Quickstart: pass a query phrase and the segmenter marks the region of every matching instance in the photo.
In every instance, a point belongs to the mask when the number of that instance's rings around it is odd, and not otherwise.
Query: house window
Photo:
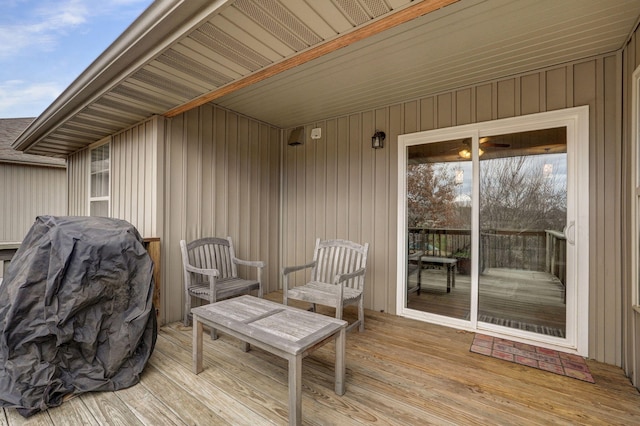
[[[110,200],[110,150],[108,142],[91,150],[91,166],[89,187],[89,216],[101,216],[108,217],[110,210],[109,204]]]

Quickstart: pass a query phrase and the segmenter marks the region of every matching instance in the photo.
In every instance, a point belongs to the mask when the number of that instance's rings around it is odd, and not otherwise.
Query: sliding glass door
[[[567,247],[563,231],[568,222],[567,213],[567,158],[566,127],[480,137],[480,146],[479,209],[480,238],[478,321],[551,336],[564,337],[566,332],[566,310],[565,295]]]
[[[563,111],[399,136],[399,240],[398,312],[402,315],[437,323],[512,337],[578,353],[586,351],[586,331],[588,299],[588,157],[581,145],[588,144],[587,125],[588,110],[584,107]]]
[[[472,249],[471,238],[471,207],[472,183],[471,138],[465,138],[414,145],[407,148],[406,184],[407,250],[407,288],[406,308],[459,319],[469,319],[471,298],[470,261]],[[470,154],[465,158],[458,154],[464,148]]]

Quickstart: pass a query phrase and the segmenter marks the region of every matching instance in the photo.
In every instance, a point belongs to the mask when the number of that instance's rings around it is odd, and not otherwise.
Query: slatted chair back
[[[361,245],[352,241],[336,239],[322,241],[317,238],[312,261],[301,265],[283,267],[283,303],[287,305],[290,299],[311,303],[310,308],[315,311],[318,304],[335,308],[336,318],[342,319],[344,306],[358,304],[358,319],[348,326],[347,331],[358,326],[360,331],[364,331],[364,291],[367,256],[369,244]],[[289,277],[293,272],[305,270],[311,268],[310,281],[298,286],[289,286]]]
[[[207,269],[218,269],[220,274],[219,280],[238,277],[237,269],[237,265],[231,260],[235,258],[234,248],[228,239],[212,237],[207,237],[187,243],[187,251],[189,264],[198,268]],[[209,279],[199,274],[199,279],[205,280]]]
[[[354,272],[366,266],[368,247],[368,243],[361,245],[351,241],[338,239],[321,241],[317,239],[313,259],[316,263],[311,272],[311,281],[316,281],[328,283],[334,283],[336,275]],[[363,291],[365,275],[361,275],[348,280],[343,285],[356,290]]]

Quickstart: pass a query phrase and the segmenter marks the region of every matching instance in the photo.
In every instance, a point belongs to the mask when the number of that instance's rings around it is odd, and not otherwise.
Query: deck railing
[[[537,271],[543,271],[556,275],[564,285],[566,276],[565,263],[565,254],[566,244],[563,233],[546,230],[531,231],[500,229],[498,230],[482,230],[480,244],[481,253],[479,266],[481,271],[491,268],[504,268]],[[410,250],[421,250],[430,256],[453,257],[461,259],[470,257],[471,247],[471,231],[467,229],[421,228],[415,227],[408,230],[408,242]]]

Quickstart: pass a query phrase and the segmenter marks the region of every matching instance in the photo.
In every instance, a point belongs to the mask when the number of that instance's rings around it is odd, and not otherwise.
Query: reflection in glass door
[[[564,338],[566,333],[566,241],[563,231],[567,223],[567,162],[566,127],[492,136],[480,137],[480,243],[478,321],[546,335]]]
[[[471,256],[471,201],[472,185],[471,138],[443,141],[409,147],[406,170],[407,204],[407,287],[405,307],[423,312],[465,320],[469,319],[471,300],[470,260]]]
[[[479,167],[479,249],[476,255],[472,241],[472,198],[473,186],[472,138],[432,142],[408,147],[406,171],[407,275],[406,307],[417,311],[471,321],[473,294],[472,258],[477,255],[478,308],[476,321],[552,336],[564,338],[566,331],[566,240],[563,231],[567,223],[567,160],[566,127],[479,137],[477,155]]]
[[[583,355],[588,353],[589,267],[589,214],[588,107],[577,108],[403,135],[398,139],[399,201],[398,241],[403,249],[398,252],[398,314],[439,324],[488,333]]]

